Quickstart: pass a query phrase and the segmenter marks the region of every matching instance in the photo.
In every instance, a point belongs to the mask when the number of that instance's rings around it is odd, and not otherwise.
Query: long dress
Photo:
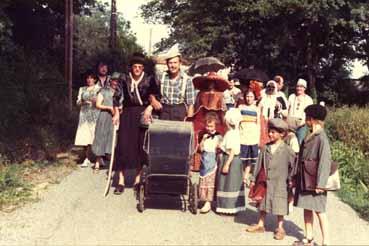
[[[92,99],[96,99],[97,94],[100,88],[98,85],[93,85],[95,86],[89,87],[85,86],[80,88],[78,93],[77,104],[80,105],[80,110],[78,127],[76,133],[75,141],[75,145],[80,146],[84,146],[91,145],[94,139],[95,133],[96,122],[98,117],[99,111],[92,103],[85,103],[91,101]]]
[[[225,135],[221,146],[224,153],[220,157],[220,164],[218,169],[216,201],[217,201],[216,212],[220,213],[233,214],[245,210],[245,195],[243,181],[243,167],[242,162],[239,156],[240,150],[240,139],[238,130],[230,129]],[[229,171],[226,175],[222,173],[223,167],[229,157],[230,156],[224,152],[230,149],[234,149],[235,155],[231,163]]]
[[[95,136],[92,146],[92,152],[97,156],[103,156],[107,154],[111,154],[112,148],[113,127],[112,120],[112,115],[110,111],[104,110],[100,110],[98,118],[96,125]],[[99,94],[103,97],[102,105],[107,106],[113,106],[113,102],[114,90],[109,87],[105,87],[100,90]]]
[[[150,94],[154,94],[158,91],[157,87],[157,83],[154,77],[145,75],[138,81],[133,81],[132,77],[128,75],[124,75],[122,78],[122,89],[124,96],[123,111],[120,117],[120,125],[118,133],[118,142],[116,152],[116,161],[115,170],[122,170],[127,168],[131,169],[134,168],[139,168],[147,162],[146,154],[143,150],[143,142],[146,129],[142,126],[140,121],[141,115],[145,109],[150,104],[148,99]]]

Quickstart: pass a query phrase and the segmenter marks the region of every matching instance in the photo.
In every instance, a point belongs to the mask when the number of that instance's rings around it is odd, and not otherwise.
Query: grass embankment
[[[59,183],[63,177],[67,176],[76,166],[73,159],[67,158],[60,161],[52,162],[45,161],[41,162],[28,161],[18,164],[13,164],[9,165],[5,164],[0,164],[0,211],[7,212],[11,212],[16,208],[24,204],[25,202],[37,200],[40,194],[49,185]]]
[[[345,107],[331,111],[328,117],[326,126],[331,139],[332,158],[340,163],[340,170],[342,189],[336,194],[345,202],[357,211],[362,218],[369,221],[369,134],[369,108]]]

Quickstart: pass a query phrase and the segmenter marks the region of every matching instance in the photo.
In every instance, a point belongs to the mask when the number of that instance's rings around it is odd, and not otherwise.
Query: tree
[[[110,34],[110,12],[105,9],[90,9],[91,13],[90,15],[80,16],[75,16],[76,24],[76,29],[75,64],[76,78],[81,73],[85,72],[86,70],[94,67],[98,59],[103,59],[110,62],[113,70],[121,71],[127,64],[129,55],[137,51],[142,52],[142,48],[136,42],[136,38],[130,29],[130,23],[118,14],[117,19],[117,43],[115,49],[111,49],[109,40]]]
[[[160,44],[159,48],[163,48],[179,42],[185,54],[191,57],[195,57],[207,55],[216,55],[229,64],[236,61],[243,67],[247,67],[251,65],[267,70],[270,74],[281,73],[294,82],[301,75],[308,79],[311,93],[314,94],[317,82],[321,83],[330,79],[325,72],[328,67],[337,68],[336,64],[340,64],[342,68],[347,68],[347,64],[350,60],[359,56],[368,56],[366,46],[367,42],[363,42],[368,36],[364,33],[368,31],[369,13],[369,6],[365,0],[327,0],[323,1],[289,0],[272,1],[264,0],[247,0],[243,1],[231,0],[212,1],[208,0],[198,1],[194,0],[166,1],[153,0],[142,7],[143,15],[147,20],[155,22],[159,21],[170,26],[172,31],[169,37]]]

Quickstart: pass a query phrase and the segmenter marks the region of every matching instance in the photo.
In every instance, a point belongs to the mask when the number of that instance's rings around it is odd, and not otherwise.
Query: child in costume
[[[266,191],[264,196],[258,205],[259,215],[258,224],[252,225],[246,228],[246,231],[252,233],[261,233],[265,232],[265,218],[267,213],[277,215],[278,226],[274,233],[274,239],[281,240],[285,237],[286,233],[283,227],[284,215],[289,214],[288,197],[289,190],[292,188],[292,180],[295,162],[295,154],[293,150],[283,142],[283,138],[286,133],[288,126],[286,122],[279,118],[269,119],[268,126],[268,133],[270,141],[267,145],[263,147],[259,156],[254,172],[250,186],[254,186],[258,182],[257,178],[260,172],[265,172]]]
[[[205,119],[206,127],[205,125],[206,132],[203,136],[199,146],[201,153],[200,177],[199,180],[199,195],[200,201],[205,202],[203,207],[200,210],[201,213],[206,213],[210,211],[211,207],[211,202],[213,201],[215,189],[215,183],[217,164],[217,160],[216,151],[222,139],[222,137],[219,132],[216,131],[216,127],[219,122],[218,116],[214,113],[208,113]]]

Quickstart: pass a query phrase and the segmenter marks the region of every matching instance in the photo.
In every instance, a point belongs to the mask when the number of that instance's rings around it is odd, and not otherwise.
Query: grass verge
[[[5,212],[10,212],[30,201],[36,201],[41,193],[51,184],[59,183],[62,179],[73,171],[76,167],[75,161],[69,159],[65,159],[54,162],[39,162],[29,161],[29,160],[19,164],[4,165],[0,165],[0,211]]]

